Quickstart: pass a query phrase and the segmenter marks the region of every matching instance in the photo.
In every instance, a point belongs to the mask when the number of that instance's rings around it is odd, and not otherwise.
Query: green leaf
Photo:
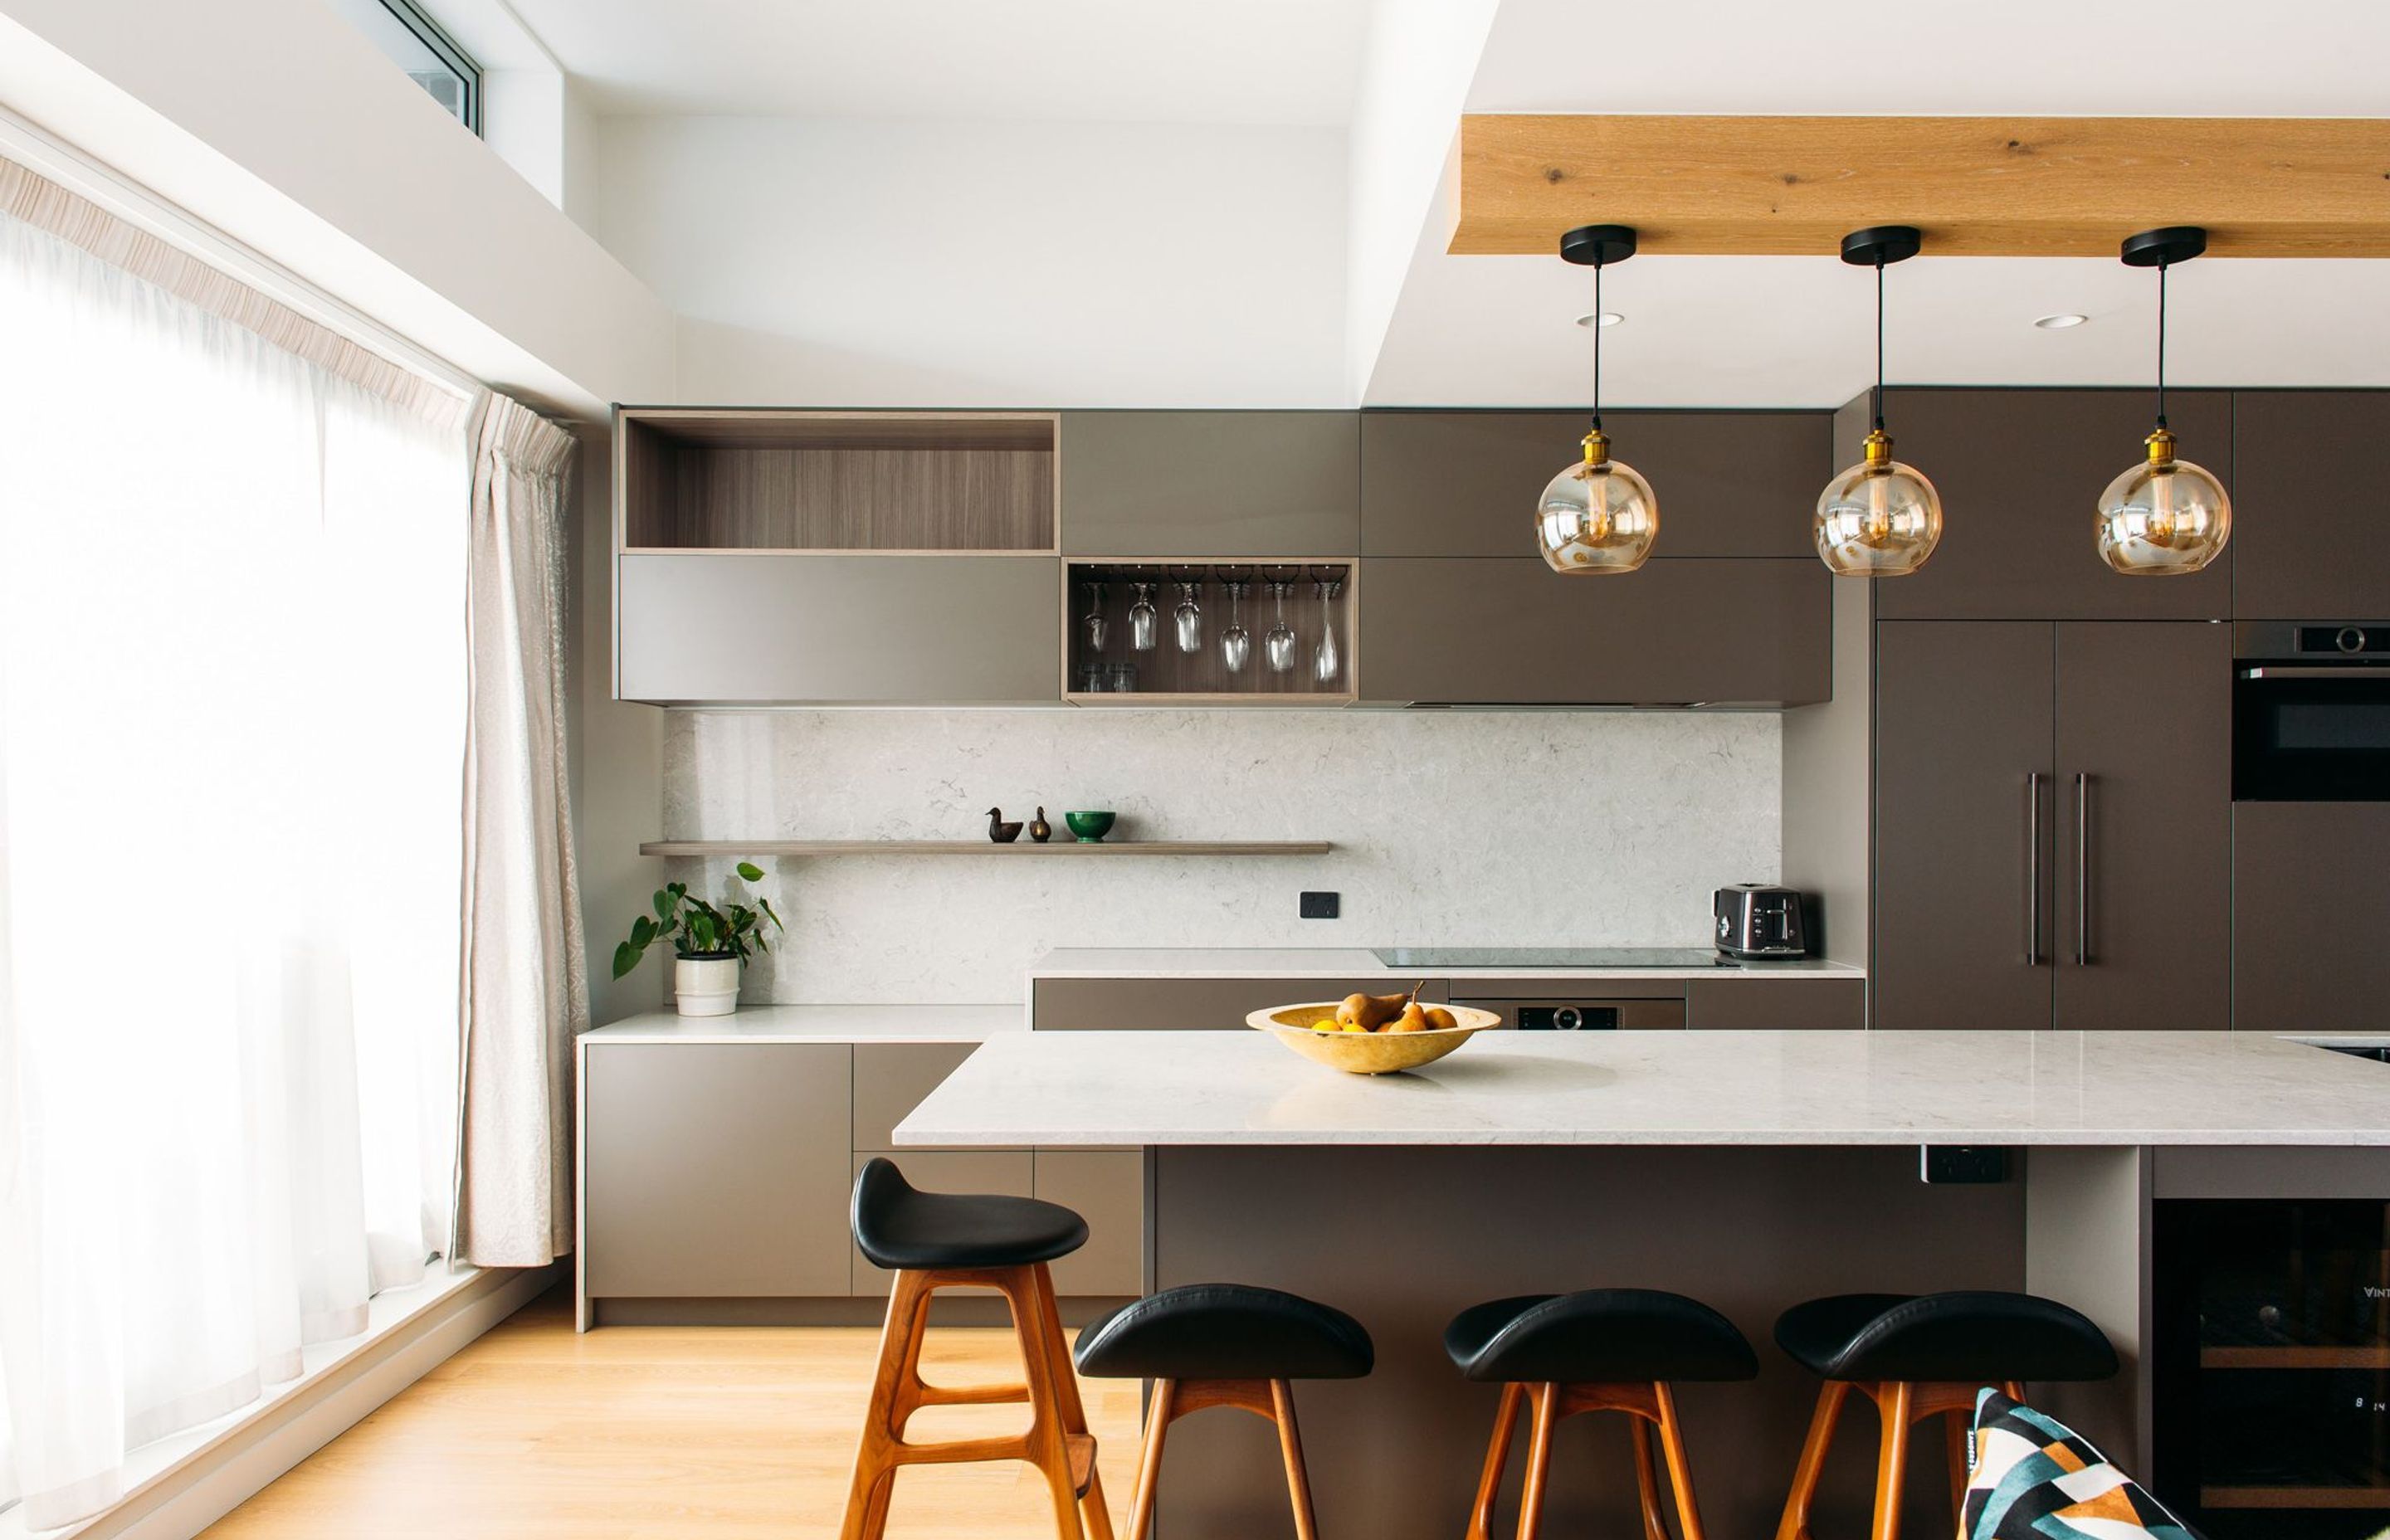
[[[785,926],[767,900],[759,897],[758,902],[763,914],[770,918],[775,926],[785,931]]]
[[[655,939],[657,932],[656,925],[644,915],[635,919],[630,931],[629,945],[642,949]]]
[[[737,864],[736,869],[739,877],[750,882],[761,881],[765,874],[759,866],[750,862],[742,861]]]
[[[668,898],[666,890],[658,890],[653,896],[653,906],[658,919],[670,920],[672,913],[672,905]]]
[[[612,976],[616,979],[623,978],[636,968],[643,954],[641,949],[626,942],[618,945],[613,956]]]

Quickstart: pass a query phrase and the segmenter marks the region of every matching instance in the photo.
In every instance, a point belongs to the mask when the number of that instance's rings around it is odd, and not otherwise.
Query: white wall
[[[1040,802],[1058,829],[1066,808],[1110,807],[1134,838],[1330,839],[1337,848],[1323,857],[1031,860],[938,857],[767,860],[765,889],[790,926],[784,949],[750,970],[746,998],[822,1002],[1002,1002],[1024,998],[1023,969],[1041,950],[1064,945],[1706,944],[1715,886],[1776,879],[1780,846],[1780,718],[1762,713],[1055,711],[671,712],[664,729],[665,838],[983,838],[989,805],[1025,820]],[[637,912],[628,905],[588,914],[593,953],[604,954]],[[1298,920],[1298,891],[1341,891],[1340,920]],[[728,863],[671,862],[675,873],[712,893],[729,881]]]
[[[681,314],[679,395],[685,402],[904,405],[1346,405],[1343,366],[1344,135],[1339,128],[800,120],[781,118],[615,117],[599,120],[598,231],[609,247]]]

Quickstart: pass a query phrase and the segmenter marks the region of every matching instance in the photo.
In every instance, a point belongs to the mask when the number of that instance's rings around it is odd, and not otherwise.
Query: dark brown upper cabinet
[[[1540,493],[1552,477],[1579,456],[1589,417],[1582,412],[1383,410],[1361,414],[1362,553],[1372,557],[1512,557],[1536,554],[1534,514]],[[1831,416],[1817,412],[1618,411],[1603,415],[1615,456],[1651,481],[1661,516],[1654,557],[1813,557],[1809,521],[1816,496],[1832,471]]]
[[[2139,459],[2153,421],[2153,398],[2147,390],[1895,390],[1887,394],[1887,415],[1896,457],[1931,479],[1942,497],[1946,525],[1940,545],[1921,571],[1879,583],[1879,616],[1890,620],[2200,620],[2229,617],[2237,539],[2209,570],[2189,576],[2127,577],[2106,567],[2095,545],[2097,500],[2111,480]],[[2182,457],[2205,467],[2230,489],[2234,482],[2231,397],[2224,391],[2178,391],[2169,393],[2169,417]],[[1865,417],[1848,411],[1837,464],[1857,461]]]
[[[2294,620],[2374,619],[2390,612],[2390,552],[2383,538],[2390,527],[2390,495],[2384,493],[2374,466],[2390,433],[2390,391],[2242,391],[2235,396],[2236,472],[2232,553],[2235,576],[2234,614],[2242,618]]]
[[[1358,566],[1359,635],[1355,652],[1359,697],[1373,703],[1521,705],[1792,705],[1830,698],[1830,574],[1813,558],[1653,560],[1636,572],[1588,577],[1556,575],[1537,556],[1506,558],[1365,558]]]
[[[1342,411],[1078,411],[1061,415],[1061,547],[1064,555],[1124,558],[1348,558],[1358,553],[1358,414]]]

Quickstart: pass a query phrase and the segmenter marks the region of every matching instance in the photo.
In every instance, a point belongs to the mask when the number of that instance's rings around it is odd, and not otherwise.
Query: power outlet
[[[1985,1185],[2005,1183],[2009,1174],[2009,1150],[2002,1147],[1921,1146],[1920,1180],[1932,1185]]]
[[[1299,893],[1299,918],[1309,919],[1334,919],[1340,918],[1341,895],[1338,892],[1306,892]]]

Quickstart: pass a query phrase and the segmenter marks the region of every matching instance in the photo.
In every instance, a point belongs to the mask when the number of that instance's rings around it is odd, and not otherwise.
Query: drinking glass
[[[1314,657],[1314,676],[1317,683],[1332,687],[1338,676],[1340,661],[1336,641],[1332,601],[1341,590],[1341,582],[1333,579],[1317,580],[1316,587],[1321,602],[1322,628]]]
[[[1286,674],[1294,668],[1297,652],[1297,638],[1284,613],[1284,601],[1291,584],[1283,580],[1273,580],[1269,583],[1276,608],[1276,619],[1265,640],[1266,658],[1272,673]]]
[[[1178,584],[1181,596],[1174,613],[1176,646],[1182,654],[1192,655],[1201,651],[1201,614],[1198,597],[1199,581],[1181,580]]]
[[[1099,654],[1104,650],[1109,634],[1109,623],[1102,610],[1104,593],[1103,584],[1098,581],[1085,584],[1087,610],[1081,624],[1088,651]]]
[[[1241,602],[1246,587],[1244,583],[1231,581],[1225,585],[1229,596],[1230,609],[1229,623],[1221,635],[1221,650],[1224,666],[1230,674],[1241,674],[1250,661],[1251,638],[1241,620]]]
[[[1156,648],[1158,614],[1152,601],[1153,584],[1140,582],[1134,584],[1135,599],[1129,610],[1132,648],[1137,651],[1151,651]]]

